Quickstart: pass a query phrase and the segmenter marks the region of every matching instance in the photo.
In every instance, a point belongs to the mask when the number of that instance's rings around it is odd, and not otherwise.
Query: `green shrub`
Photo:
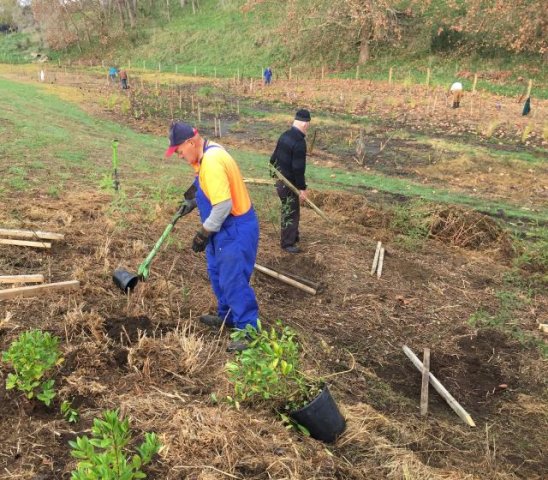
[[[30,400],[34,396],[49,406],[55,396],[53,379],[42,380],[54,367],[63,361],[58,347],[59,338],[48,333],[37,330],[23,332],[11,345],[8,351],[3,353],[2,360],[12,365],[15,372],[7,375],[6,384],[6,390],[16,388],[25,393]],[[37,394],[38,389],[42,390]]]
[[[249,348],[239,353],[233,361],[228,362],[226,366],[229,380],[234,385],[234,402],[238,407],[240,402],[250,402],[258,400],[267,400],[283,402],[290,410],[306,404],[312,394],[318,393],[318,389],[313,387],[320,382],[311,381],[299,370],[300,356],[299,346],[296,340],[296,333],[288,327],[284,327],[278,322],[279,333],[273,326],[269,331],[262,328],[259,321],[257,330],[250,326],[243,330],[235,332],[230,336],[235,340],[243,340],[247,338],[249,343]]]
[[[151,462],[152,458],[162,448],[156,433],[146,433],[142,444],[136,448],[137,453],[131,454],[127,451],[132,435],[127,418],[119,419],[119,410],[108,410],[102,413],[102,418],[95,418],[92,427],[92,436],[90,440],[87,436],[77,437],[76,441],[70,441],[69,444],[72,448],[71,455],[80,460],[76,470],[72,471],[71,480],[129,480],[146,478],[146,474],[142,472],[141,467]]]
[[[79,419],[79,414],[78,410],[73,408],[71,402],[67,400],[64,400],[61,405],[60,408],[61,412],[63,415],[66,421],[70,423],[77,423]]]

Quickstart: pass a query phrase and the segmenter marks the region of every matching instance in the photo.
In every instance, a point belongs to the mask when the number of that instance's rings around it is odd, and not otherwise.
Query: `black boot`
[[[206,315],[202,315],[199,317],[199,321],[205,325],[209,326],[210,327],[220,329],[225,321],[217,315],[213,315],[207,314]]]

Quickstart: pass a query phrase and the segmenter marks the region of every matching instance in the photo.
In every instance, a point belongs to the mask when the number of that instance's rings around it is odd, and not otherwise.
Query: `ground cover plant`
[[[59,348],[59,338],[48,333],[37,330],[23,332],[2,355],[2,360],[13,368],[16,373],[9,373],[6,380],[6,390],[16,389],[22,392],[30,399],[35,397],[49,407],[56,394],[54,387],[55,380],[49,377],[51,370],[63,361]]]
[[[547,313],[543,240],[546,172],[542,158],[544,146],[540,137],[525,146],[519,136],[486,139],[468,131],[486,120],[441,107],[443,100],[439,95],[435,112],[424,125],[414,109],[404,122],[391,113],[409,110],[404,90],[332,79],[302,88],[288,82],[249,92],[249,85],[216,79],[177,78],[185,95],[209,84],[208,100],[220,92],[240,101],[240,115],[217,139],[207,110],[201,130],[223,144],[235,155],[246,177],[268,179],[268,159],[275,138],[290,122],[295,104],[315,105],[319,131],[309,165],[310,198],[332,219],[329,224],[304,207],[301,231],[304,254],[289,258],[279,251],[278,201],[272,185],[248,185],[262,224],[258,263],[322,284],[313,297],[257,273],[253,277],[266,333],[280,320],[299,335],[301,369],[326,379],[347,421],[347,431],[330,447],[285,428],[263,401],[238,410],[219,400],[235,393],[224,366],[236,358],[225,352],[228,334],[202,329],[195,316],[216,309],[203,258],[188,247],[199,221],[190,215],[179,223],[153,263],[150,277],[126,297],[112,284],[112,271],[118,267],[136,269],[170,220],[193,175],[178,159],[164,159],[169,109],[139,120],[106,101],[114,93],[102,76],[79,69],[56,69],[57,81],[39,87],[34,70],[2,67],[0,107],[1,153],[9,162],[0,164],[0,224],[9,228],[28,228],[66,233],[66,239],[47,252],[14,246],[1,246],[0,270],[3,274],[44,273],[49,282],[77,278],[82,288],[74,293],[0,302],[0,349],[4,351],[27,329],[39,329],[59,337],[64,359],[55,388],[81,414],[78,422],[69,425],[58,408],[46,411],[0,386],[0,463],[10,474],[24,478],[63,479],[79,468],[67,443],[87,434],[104,411],[120,408],[120,418],[130,418],[136,444],[144,442],[144,432],[156,432],[164,448],[143,470],[149,478],[247,478],[368,479],[375,478],[542,479],[547,465],[543,453],[546,398],[545,360],[539,347],[546,341],[539,327]],[[400,350],[404,343],[417,352],[430,347],[432,372],[471,414],[479,428],[469,430],[433,392],[428,417],[419,417],[420,376]],[[348,98],[353,88],[378,92],[373,109],[364,109],[370,125],[367,162],[362,166],[353,159],[363,116],[347,112],[358,104]],[[387,249],[381,279],[369,274],[376,243],[380,239]],[[121,192],[112,189],[111,142],[118,138]],[[142,87],[154,93],[156,85],[152,75]],[[3,364],[0,375],[4,381],[11,368]],[[397,101],[390,108],[381,106],[391,96]],[[428,109],[427,96],[416,108]],[[379,143],[391,138],[379,155]]]

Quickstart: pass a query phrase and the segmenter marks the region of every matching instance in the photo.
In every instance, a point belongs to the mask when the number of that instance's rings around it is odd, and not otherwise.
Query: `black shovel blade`
[[[138,276],[124,269],[118,269],[114,271],[112,278],[114,282],[125,294],[134,289],[137,284],[139,280]]]

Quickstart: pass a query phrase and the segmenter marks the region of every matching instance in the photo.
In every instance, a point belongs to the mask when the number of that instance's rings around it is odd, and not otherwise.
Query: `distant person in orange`
[[[123,89],[128,89],[128,75],[126,70],[124,69],[119,72],[119,76],[122,90]]]
[[[460,100],[462,99],[463,93],[463,86],[461,82],[454,82],[451,86],[449,91],[452,95],[453,103],[452,108],[459,108],[460,104]]]
[[[254,267],[258,248],[259,230],[259,223],[238,166],[230,154],[220,145],[202,137],[195,128],[183,122],[174,122],[171,127],[169,137],[170,145],[166,152],[166,158],[176,153],[187,161],[196,173],[194,198],[185,199],[181,207],[187,214],[197,206],[202,224],[192,242],[193,252],[206,252],[208,273],[212,287],[218,301],[217,315],[202,315],[199,320],[210,327],[219,328],[225,323],[229,327],[244,330],[248,324],[257,329],[258,307],[254,291],[249,283]],[[245,349],[246,345],[241,342],[230,342],[228,351]]]

